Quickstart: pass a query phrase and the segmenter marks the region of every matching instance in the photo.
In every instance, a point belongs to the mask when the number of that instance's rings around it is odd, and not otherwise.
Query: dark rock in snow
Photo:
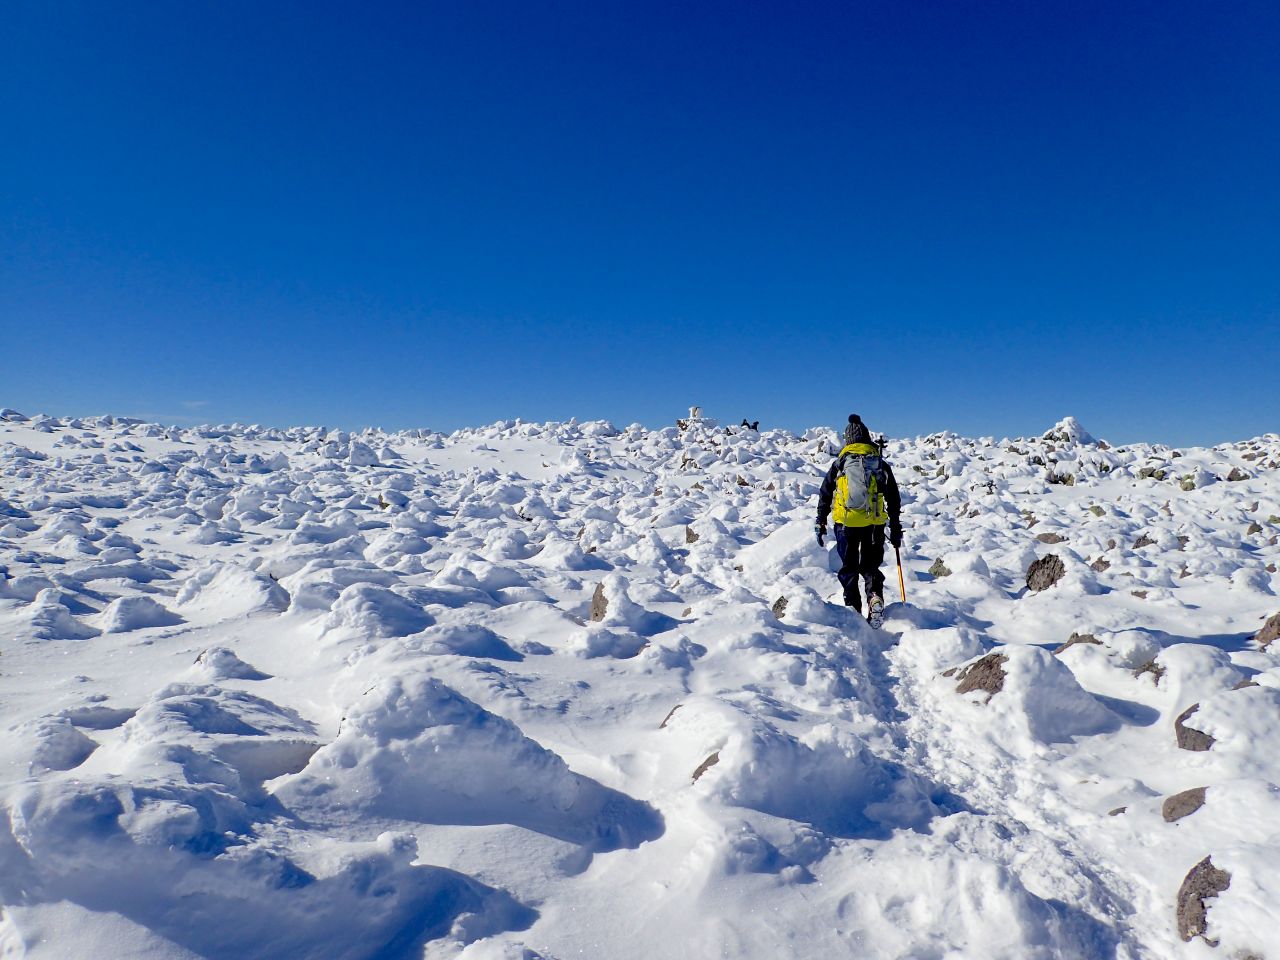
[[[1156,541],[1144,533],[1133,543],[1133,549],[1140,549],[1146,546],[1155,545]]]
[[[1048,532],[1037,535],[1036,539],[1041,543],[1050,544],[1055,544],[1065,542],[1066,538],[1054,532]]]
[[[608,608],[608,601],[604,593],[603,587],[603,583],[598,583],[592,596],[590,606],[590,620],[594,622],[599,622],[603,620],[607,614]]]
[[[1165,799],[1162,806],[1162,816],[1166,822],[1174,822],[1195,812],[1205,803],[1207,787],[1197,787],[1174,794]]]
[[[685,540],[686,544],[693,544],[698,542],[701,537],[688,526],[685,527]]]
[[[939,556],[933,563],[927,572],[936,578],[939,578],[951,575],[952,571],[944,564],[943,560]]]
[[[1185,877],[1177,896],[1177,921],[1179,934],[1182,940],[1188,942],[1197,936],[1203,936],[1207,929],[1207,911],[1204,901],[1228,889],[1230,885],[1230,874],[1213,866],[1210,857],[1206,857],[1192,868]]]
[[[1009,658],[999,653],[992,653],[983,657],[958,673],[957,693],[964,694],[977,690],[987,692],[989,701],[991,696],[1003,689],[1003,684],[1006,676],[1003,667]]]
[[[692,775],[693,782],[696,782],[706,771],[719,762],[719,751],[713,753],[701,763]]]
[[[1215,741],[1213,737],[1201,731],[1185,725],[1185,721],[1198,710],[1199,702],[1190,707],[1177,717],[1174,724],[1177,744],[1179,748],[1191,751],[1208,751]]]
[[[780,619],[784,616],[788,605],[788,601],[786,597],[779,597],[774,603],[771,608],[774,615]]]
[[[682,705],[683,704],[676,704],[669,712],[659,725],[659,729],[665,729],[672,718]]]
[[[1067,641],[1052,651],[1053,655],[1059,655],[1072,646],[1078,644],[1086,644],[1101,645],[1101,642],[1093,634],[1073,632]]]
[[[1145,662],[1133,672],[1136,679],[1146,673],[1152,674],[1156,683],[1162,678],[1166,671],[1163,665],[1159,664],[1157,660],[1153,659]]]
[[[1111,565],[1109,561],[1102,557],[1099,557],[1090,565],[1092,570],[1096,572],[1105,572]]]
[[[1026,581],[1028,589],[1037,592],[1047,589],[1055,584],[1064,577],[1066,572],[1064,562],[1056,554],[1050,554],[1033,562],[1028,569]]]
[[[1127,811],[1127,806],[1121,806],[1116,808],[1115,808],[1108,812],[1108,816],[1112,816],[1112,817],[1120,815]]]
[[[1262,532],[1264,528],[1257,521],[1252,521],[1246,531],[1246,535],[1251,535]]]
[[[1243,471],[1238,467],[1233,467],[1229,474],[1227,475],[1226,480],[1233,482],[1243,481],[1249,479],[1249,475]]]
[[[1263,627],[1254,635],[1253,639],[1258,645],[1260,649],[1266,650],[1271,643],[1280,638],[1280,613],[1276,613],[1266,621]]]

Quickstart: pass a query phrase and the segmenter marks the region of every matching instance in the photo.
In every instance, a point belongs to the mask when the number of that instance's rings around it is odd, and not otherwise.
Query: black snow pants
[[[842,562],[838,575],[844,591],[845,605],[861,609],[862,603],[858,584],[859,576],[863,579],[868,594],[883,598],[884,575],[879,571],[883,560],[886,529],[884,525],[874,525],[863,527],[847,527],[835,523],[834,528],[837,550]]]

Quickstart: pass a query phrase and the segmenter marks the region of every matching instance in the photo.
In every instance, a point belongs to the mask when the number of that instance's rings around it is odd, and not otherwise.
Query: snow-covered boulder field
[[[501,423],[451,434],[225,426],[181,429],[110,417],[78,419],[0,413],[0,957],[525,960],[697,958],[1280,958],[1280,435],[1206,448],[1105,444],[1068,417],[1038,438],[968,439],[945,433],[887,445],[904,497],[904,605],[889,551],[886,626],[877,632],[841,604],[833,554],[812,538],[818,484],[837,447],[834,432],[760,432],[694,421],[658,431],[602,423]]]

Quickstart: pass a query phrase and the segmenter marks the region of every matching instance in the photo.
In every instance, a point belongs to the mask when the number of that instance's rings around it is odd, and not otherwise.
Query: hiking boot
[[[881,627],[883,622],[884,601],[880,596],[872,595],[869,601],[869,610],[867,616],[868,622],[872,627],[877,629]]]

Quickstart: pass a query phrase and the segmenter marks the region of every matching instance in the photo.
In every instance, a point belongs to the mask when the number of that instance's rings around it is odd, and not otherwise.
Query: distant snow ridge
[[[968,439],[946,431],[885,446],[904,496],[903,605],[892,550],[885,565],[887,620],[878,632],[842,603],[833,547],[813,537],[818,485],[841,444],[834,428],[792,433],[749,426],[762,412],[682,418],[668,428],[511,420],[451,433],[221,425],[175,428],[121,418],[29,416],[0,409],[0,730],[0,955],[7,957],[401,958],[912,957],[1187,959],[1280,956],[1280,761],[1272,748],[1280,727],[1280,434],[1206,448],[1107,444],[1068,416],[1037,437]]]

